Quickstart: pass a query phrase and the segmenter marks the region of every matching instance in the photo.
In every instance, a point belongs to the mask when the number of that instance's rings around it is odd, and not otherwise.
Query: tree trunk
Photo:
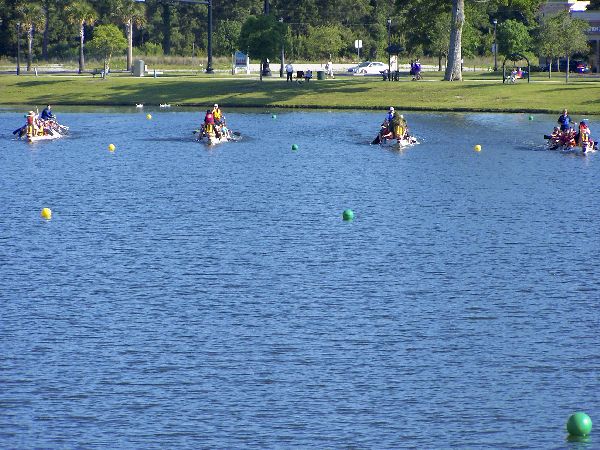
[[[439,53],[438,58],[438,71],[442,72],[442,53]]]
[[[168,4],[164,4],[163,7],[163,50],[165,55],[169,55],[171,48],[171,9]]]
[[[28,44],[28,50],[27,63],[27,67],[26,69],[28,72],[31,71],[32,62],[33,40],[33,25],[29,25],[27,34]]]
[[[566,58],[566,65],[565,72],[566,76],[565,80],[567,84],[569,81],[569,56],[567,53]]]
[[[48,59],[48,44],[49,40],[50,22],[50,12],[49,1],[45,1],[44,4],[45,23],[43,36],[42,47],[42,58],[46,60]]]
[[[83,73],[84,69],[85,69],[84,52],[84,22],[82,22],[80,26],[80,39],[79,60],[79,74]]]
[[[127,31],[126,30],[128,44],[127,59],[127,71],[131,73],[132,65],[132,51],[133,43],[132,45],[133,29],[133,19],[132,21],[131,17],[126,25]]]
[[[465,21],[464,8],[464,0],[453,0],[451,32],[447,64],[444,80],[449,81],[457,80],[461,82],[462,78],[461,66],[462,54],[461,42],[462,38],[462,29]]]

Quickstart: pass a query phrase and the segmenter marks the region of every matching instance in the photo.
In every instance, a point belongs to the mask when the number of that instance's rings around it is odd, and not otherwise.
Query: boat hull
[[[381,145],[389,147],[402,148],[418,144],[419,143],[415,137],[409,136],[408,138],[404,138],[399,140],[395,139],[385,139],[380,142],[380,146]]]
[[[548,150],[558,151],[565,154],[579,154],[581,155],[595,153],[597,150],[597,148],[593,142],[590,142],[583,147],[579,146],[565,145],[561,145],[554,143],[548,143]]]
[[[60,134],[55,132],[53,135],[48,134],[39,136],[37,135],[31,136],[27,136],[26,138],[27,142],[32,143],[40,141],[54,140],[62,137],[64,136]]]

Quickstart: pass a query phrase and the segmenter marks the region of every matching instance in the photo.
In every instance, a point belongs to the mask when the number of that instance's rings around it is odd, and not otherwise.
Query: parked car
[[[591,71],[588,65],[585,61],[578,59],[569,59],[569,71],[576,73],[588,73]],[[561,57],[560,64],[560,71],[564,72],[566,61],[567,60]],[[552,62],[552,71],[555,72],[559,71],[556,62]],[[540,69],[546,73],[549,69],[549,65],[547,65],[543,67]]]
[[[578,60],[573,60],[575,61],[570,61],[569,68],[571,72],[582,73],[589,73],[590,69],[588,65],[584,61]]]
[[[358,65],[348,68],[348,72],[353,73],[357,72],[360,69],[369,65],[370,63],[370,61],[366,61],[366,62],[359,63]]]
[[[373,62],[367,61],[351,68],[347,71],[357,75],[381,75],[382,72],[388,68],[388,66],[381,62]]]

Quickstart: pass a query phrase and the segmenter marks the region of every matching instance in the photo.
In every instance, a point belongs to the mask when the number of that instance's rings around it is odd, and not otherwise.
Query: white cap
[[[218,107],[218,104],[216,103],[215,102],[214,107]]]
[[[394,111],[394,107],[390,107],[389,109],[390,111]]]

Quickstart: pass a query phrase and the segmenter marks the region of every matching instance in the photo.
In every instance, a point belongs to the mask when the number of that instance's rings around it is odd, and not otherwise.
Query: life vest
[[[205,126],[205,130],[206,134],[212,134],[214,132],[213,125],[214,124],[208,123]]]
[[[214,115],[211,113],[207,113],[204,120],[205,124],[214,124]]]
[[[29,125],[33,125],[34,116],[30,115],[28,115],[27,118],[27,124]]]
[[[221,116],[222,114],[220,109],[213,109],[213,111],[212,113],[215,121],[217,121],[221,119]]]

